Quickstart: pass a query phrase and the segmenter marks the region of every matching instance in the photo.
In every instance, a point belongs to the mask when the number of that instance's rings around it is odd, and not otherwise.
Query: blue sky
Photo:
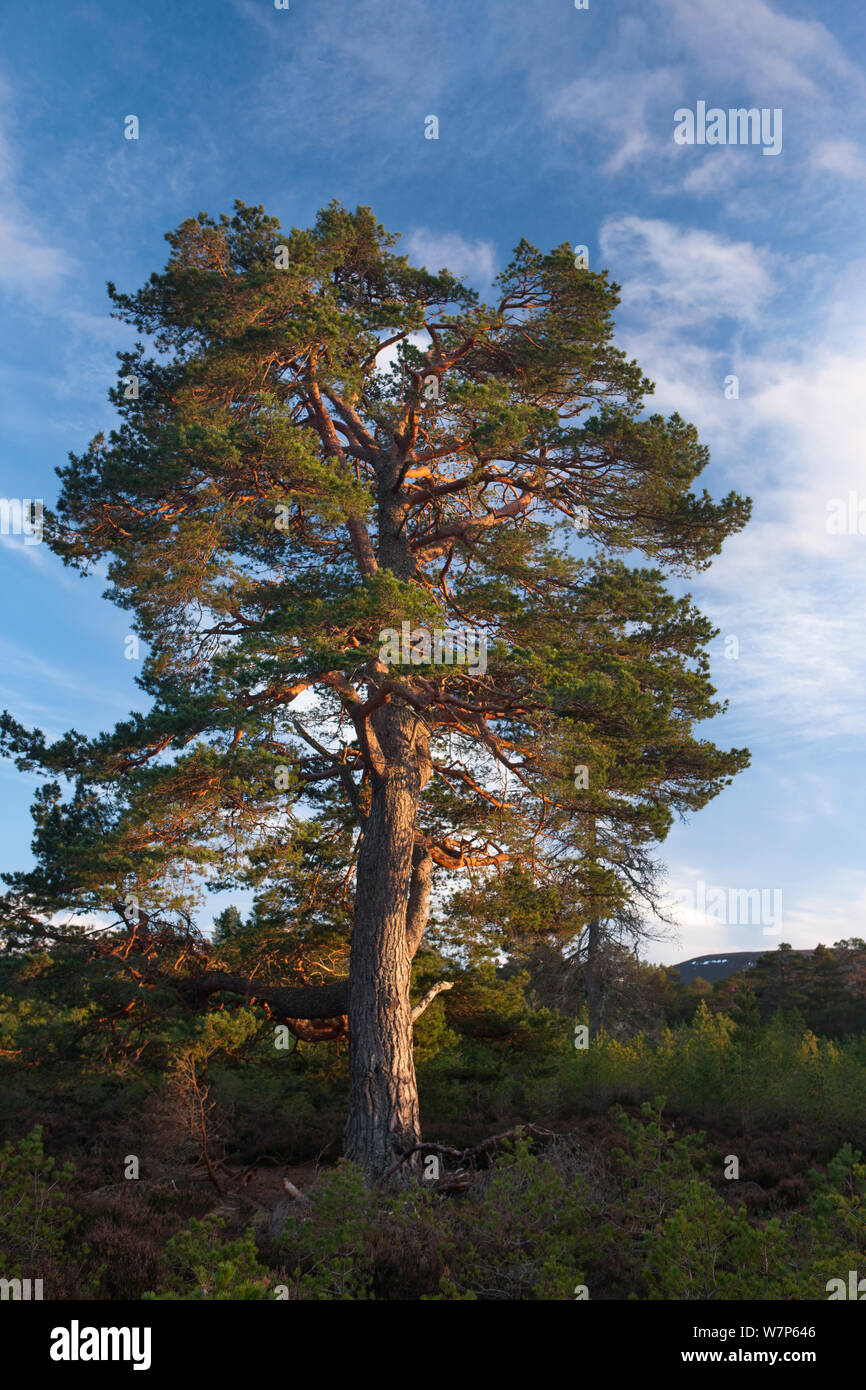
[[[167,258],[163,234],[196,211],[228,212],[235,198],[264,205],[287,225],[307,226],[327,201],[370,205],[418,264],[454,269],[483,291],[522,235],[538,246],[587,245],[591,269],[608,268],[623,290],[617,338],[657,384],[653,406],[695,421],[712,452],[705,483],[716,496],[734,486],[754,497],[754,521],[689,589],[722,631],[713,646],[713,678],[731,710],[710,729],[716,742],[752,748],[753,767],[703,812],[673,830],[663,849],[681,934],[647,952],[654,959],[866,936],[866,758],[866,273],[866,34],[859,0],[765,4],[763,0],[592,0],[584,11],[565,0],[291,0],[287,11],[266,0],[160,0],[137,6],[51,3],[8,8],[0,27],[0,497],[56,499],[55,467],[113,420],[106,394],[131,331],[109,318],[105,280],[133,290]],[[99,578],[84,580],[26,535],[0,534],[0,706],[55,735],[70,726],[94,734],[142,702],[123,646],[129,620],[102,599]],[[782,151],[767,157],[759,145],[677,144],[674,112],[698,105],[782,110]],[[2,870],[29,863],[31,781],[0,763]],[[747,889],[764,890],[765,912],[743,908]],[[854,525],[838,526],[834,499],[853,511]],[[139,117],[139,140],[124,139],[124,119]],[[438,116],[439,139],[425,139],[427,116]]]

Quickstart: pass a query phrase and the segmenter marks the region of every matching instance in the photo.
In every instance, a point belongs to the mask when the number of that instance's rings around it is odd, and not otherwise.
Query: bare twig
[[[399,1167],[417,1152],[422,1152],[451,1156],[465,1162],[503,1141],[517,1136],[528,1135],[538,1138],[556,1138],[555,1133],[532,1123],[521,1125],[501,1134],[493,1136],[470,1148],[461,1150],[448,1145],[432,1143],[421,1143],[413,1146],[402,1155],[383,1176],[381,1181],[385,1182]]]

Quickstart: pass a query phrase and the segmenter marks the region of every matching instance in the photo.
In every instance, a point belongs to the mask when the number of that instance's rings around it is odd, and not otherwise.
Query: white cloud
[[[866,935],[866,872],[859,869],[837,871],[831,881],[805,896],[794,898],[791,893],[751,879],[735,883],[690,867],[670,876],[667,902],[678,928],[672,942],[649,945],[643,955],[653,963],[673,964],[702,955],[720,955],[741,951],[775,950],[783,940],[795,948],[810,949],[819,944],[830,945],[847,938]],[[763,898],[746,898],[750,890],[763,888]],[[775,910],[782,906],[778,920]]]
[[[667,222],[629,215],[605,221],[598,236],[603,254],[615,264],[629,267],[629,274],[623,285],[625,306],[663,311],[670,329],[684,320],[695,321],[709,316],[730,316],[747,323],[755,322],[774,288],[767,253],[746,242],[736,242],[706,231],[681,228]]]
[[[811,166],[821,171],[839,174],[848,179],[866,179],[866,160],[855,142],[849,139],[834,139],[824,141],[815,149],[811,157]]]
[[[732,484],[755,498],[754,518],[744,532],[730,539],[709,571],[692,584],[696,598],[723,634],[739,638],[739,657],[728,661],[716,651],[713,680],[731,701],[733,726],[762,731],[771,742],[846,740],[866,736],[866,646],[862,639],[864,593],[866,589],[866,535],[828,533],[828,503],[854,492],[866,503],[866,422],[862,409],[862,384],[866,377],[866,298],[846,269],[808,320],[798,316],[795,333],[772,340],[767,335],[767,305],[774,290],[796,286],[800,308],[809,301],[802,288],[813,284],[807,256],[797,265],[749,244],[629,216],[605,224],[600,237],[616,279],[622,281],[625,322],[618,337],[658,386],[651,407],[678,411],[695,422],[717,461],[705,481],[716,495]],[[738,375],[740,399],[726,400],[722,386],[728,372]],[[729,344],[719,337],[717,320],[734,319]],[[719,481],[720,462],[729,476]]]
[[[866,938],[866,876],[861,870],[849,870],[837,876],[848,884],[848,891],[834,894],[825,890],[801,899],[788,913],[784,938],[794,945],[809,946],[821,943],[831,945],[838,941],[855,937]]]
[[[657,69],[649,72],[631,71],[612,76],[578,78],[547,100],[547,113],[567,131],[601,142],[610,152],[603,167],[605,173],[614,174],[641,157],[657,142],[651,137],[648,110],[662,101],[671,106],[671,147],[673,126],[674,94],[678,95],[683,85],[683,75],[673,69]]]
[[[631,177],[651,182],[654,193],[682,191],[701,197],[750,188],[756,178],[763,189],[766,178],[785,180],[789,197],[801,198],[801,189],[792,190],[792,178],[801,179],[802,165],[790,161],[787,171],[773,160],[754,160],[755,150],[735,151],[678,146],[673,139],[675,109],[701,99],[725,109],[745,104],[781,110],[791,149],[818,147],[813,158],[847,177],[859,177],[859,159],[847,140],[839,138],[840,121],[847,132],[866,95],[866,79],[828,27],[818,19],[796,19],[759,0],[660,0],[656,15],[623,15],[606,38],[604,73],[558,82],[547,54],[534,73],[534,84],[542,110],[567,143],[582,155],[587,144],[603,151],[602,174],[615,175],[627,168]],[[767,200],[758,196],[750,206],[750,215],[762,216]]]
[[[378,373],[387,374],[398,360],[399,343],[394,343],[381,350],[377,356],[376,369]],[[405,341],[426,352],[430,345],[430,337],[426,332],[420,331],[408,334]]]
[[[460,278],[486,286],[490,284],[497,273],[496,252],[492,243],[484,240],[471,241],[455,233],[437,233],[421,227],[412,230],[403,238],[403,248],[416,264],[424,266],[433,274],[445,268]]]
[[[794,19],[760,0],[727,0],[723,6],[716,0],[660,0],[674,26],[673,38],[696,59],[698,69],[711,70],[714,80],[744,86],[764,106],[775,106],[782,98],[816,98],[824,87],[843,79],[863,89],[864,79],[829,29],[817,19]]]
[[[744,171],[742,146],[732,146],[708,148],[696,146],[676,146],[678,158],[683,161],[684,168],[686,160],[692,167],[682,181],[682,190],[698,197],[713,197],[732,188]],[[746,151],[746,159],[750,158],[750,151]]]
[[[6,203],[0,214],[0,285],[3,289],[29,297],[38,297],[42,291],[53,289],[71,273],[72,260],[62,249],[46,245],[39,233],[10,196],[8,187],[0,185],[0,198]]]
[[[49,243],[23,205],[14,183],[14,162],[8,142],[0,131],[0,289],[31,299],[37,299],[54,290],[73,270],[73,261],[65,250]],[[7,92],[0,88],[0,105],[7,99]]]
[[[744,360],[739,371],[748,400],[728,405],[745,405],[747,423],[740,448],[764,459],[753,470],[760,505],[756,520],[728,545],[703,586],[711,616],[727,631],[741,635],[740,659],[724,663],[726,689],[735,702],[746,702],[756,718],[773,722],[780,738],[792,732],[805,740],[859,738],[866,734],[866,712],[861,693],[866,683],[866,651],[862,639],[862,597],[866,587],[866,535],[836,535],[827,531],[828,503],[835,498],[846,501],[850,490],[866,501],[866,424],[861,413],[862,383],[866,376],[866,345],[839,352],[820,340],[812,342],[804,360]]]

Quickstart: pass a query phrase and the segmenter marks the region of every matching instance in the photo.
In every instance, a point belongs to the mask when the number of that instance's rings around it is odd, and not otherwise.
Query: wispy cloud
[[[866,335],[852,312],[850,284],[845,279],[813,313],[809,331],[771,341],[764,334],[766,311],[779,287],[805,277],[801,267],[763,248],[659,221],[628,216],[607,222],[599,237],[616,279],[623,278],[624,343],[656,381],[655,406],[687,414],[720,450],[730,482],[757,497],[755,518],[693,586],[700,603],[725,635],[738,638],[736,659],[717,654],[713,674],[734,708],[734,722],[809,741],[843,740],[866,735],[866,708],[860,694],[866,683],[866,649],[861,640],[866,571],[866,534],[833,534],[828,528],[828,503],[854,491],[866,501],[866,429],[861,402],[866,369]],[[726,398],[723,385],[735,374],[740,398]],[[847,304],[844,330],[836,306],[841,299]]]
[[[716,0],[659,0],[670,19],[673,44],[690,55],[692,71],[712,72],[714,82],[735,84],[738,90],[744,89],[762,105],[778,104],[778,98],[797,97],[812,99],[841,80],[863,91],[863,76],[826,25],[818,19],[798,19],[761,0],[727,0],[723,6]]]
[[[760,879],[760,873],[742,874],[733,881],[699,866],[680,867],[670,873],[667,887],[666,910],[676,924],[670,941],[647,945],[645,957],[653,962],[670,964],[702,955],[719,955],[736,952],[774,950],[783,940],[795,948],[809,949],[818,944],[830,945],[847,938],[866,935],[866,871],[859,869],[839,870],[815,892],[798,893]]]
[[[0,664],[6,674],[19,674],[38,678],[58,688],[101,698],[101,691],[89,682],[75,677],[69,671],[44,660],[32,652],[21,647],[10,640],[0,637]]]
[[[744,241],[734,241],[702,230],[678,227],[666,221],[629,215],[606,221],[600,231],[600,245],[604,256],[629,271],[624,287],[627,305],[655,314],[661,309],[668,332],[683,322],[707,317],[732,317],[747,323],[754,323],[774,289],[768,253]]]
[[[420,226],[406,234],[401,246],[414,262],[434,273],[446,268],[461,278],[478,285],[489,286],[497,272],[496,253],[492,242],[484,240],[469,240],[454,232],[439,233]]]
[[[823,140],[812,153],[811,162],[813,168],[824,172],[841,175],[846,179],[858,180],[866,178],[866,158],[854,140],[844,139]]]
[[[636,69],[614,76],[580,77],[547,97],[546,105],[548,117],[561,127],[563,131],[600,147],[604,157],[604,172],[612,176],[645,156],[655,145],[650,124],[650,111],[663,103],[666,108],[685,86],[683,74],[669,67],[645,71]]]
[[[698,197],[732,193],[737,187],[766,186],[766,179],[794,182],[802,173],[801,155],[805,150],[814,167],[860,178],[860,158],[849,131],[866,96],[866,77],[820,18],[799,19],[762,0],[661,0],[656,12],[639,18],[628,9],[612,24],[605,48],[605,66],[600,74],[591,69],[563,82],[547,54],[534,72],[533,86],[547,123],[553,127],[563,147],[597,156],[601,173],[610,178],[626,172],[631,179],[669,194],[680,190]],[[673,139],[675,109],[700,99],[724,109],[746,105],[783,110],[786,141],[794,140],[798,153],[787,169],[776,161],[754,160],[752,150],[678,146]],[[839,137],[839,124],[844,120],[845,137]],[[761,200],[750,205],[760,212]]]
[[[38,224],[38,220],[25,206],[17,184],[15,161],[5,132],[6,116],[5,108],[10,98],[9,90],[4,83],[0,88],[0,288],[4,293],[38,301],[57,288],[74,270],[73,259],[64,248],[52,244],[51,240]]]

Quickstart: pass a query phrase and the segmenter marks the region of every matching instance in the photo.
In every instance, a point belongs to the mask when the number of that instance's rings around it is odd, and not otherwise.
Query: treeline
[[[603,1030],[612,1037],[627,1037],[639,1030],[656,1039],[662,1029],[691,1021],[702,1000],[712,1013],[732,1011],[736,1019],[745,1011],[767,1023],[778,1013],[825,1037],[839,1038],[866,1030],[866,941],[855,937],[828,947],[820,945],[808,954],[794,950],[786,943],[759,956],[756,965],[711,984],[699,977],[684,986],[675,969],[648,965],[624,946],[609,940],[600,966]],[[514,952],[503,973],[506,977],[527,973],[527,997],[555,1011],[579,1015],[587,993],[587,963],[578,955],[570,965],[557,944],[541,940]]]

